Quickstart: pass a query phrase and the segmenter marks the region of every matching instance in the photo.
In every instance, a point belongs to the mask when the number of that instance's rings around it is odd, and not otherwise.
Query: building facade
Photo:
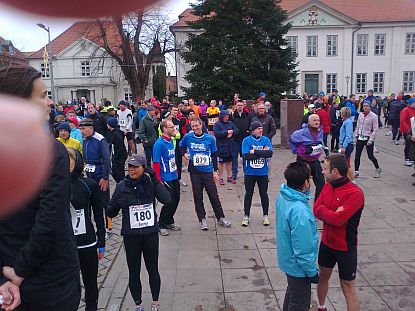
[[[401,0],[398,6],[395,0],[384,0],[380,8],[378,0],[350,0],[346,1],[330,0],[313,1],[299,0],[282,0],[281,5],[287,12],[288,16],[287,20],[292,26],[286,37],[288,45],[296,55],[297,67],[299,73],[297,77],[298,85],[296,89],[287,92],[301,94],[305,93],[314,94],[323,91],[328,93],[335,89],[341,94],[346,95],[353,93],[357,95],[366,94],[369,89],[373,89],[376,95],[384,96],[391,92],[397,93],[402,90],[407,93],[415,93],[414,81],[415,75],[415,20],[411,13],[415,8],[415,2],[408,0]],[[171,27],[176,39],[176,45],[182,46],[192,31],[186,22],[195,19],[189,8],[180,16],[178,22]],[[184,95],[180,90],[188,85],[184,78],[185,74],[189,67],[178,54],[176,60],[179,95]]]
[[[24,54],[14,47],[12,42],[1,37],[0,38],[0,69],[4,67],[12,66],[27,65],[28,63],[26,59]]]

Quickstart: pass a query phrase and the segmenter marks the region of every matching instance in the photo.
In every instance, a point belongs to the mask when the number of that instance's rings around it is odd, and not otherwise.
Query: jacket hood
[[[299,191],[291,188],[285,184],[281,184],[280,189],[280,194],[288,201],[301,201],[307,203],[308,201],[311,197],[309,194],[309,190],[305,193]]]
[[[221,121],[223,121],[223,119],[225,116],[229,116],[229,115],[228,111],[224,110],[220,112],[219,119]]]

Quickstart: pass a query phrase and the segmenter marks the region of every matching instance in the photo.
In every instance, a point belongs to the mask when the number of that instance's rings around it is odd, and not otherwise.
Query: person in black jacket
[[[69,158],[65,146],[55,139],[51,139],[52,157],[47,179],[35,197],[29,202],[12,214],[0,219],[0,292],[11,283],[19,287],[21,296],[21,304],[18,310],[25,311],[74,311],[78,309],[80,298],[79,261],[75,238],[72,231],[70,211],[70,185]],[[46,123],[48,112],[48,107],[52,102],[47,96],[47,89],[39,71],[31,67],[9,67],[0,70],[0,93],[12,95],[22,98],[30,99],[30,103],[37,106],[44,114]],[[26,177],[30,179],[30,171]],[[4,304],[3,308],[10,307]]]
[[[80,264],[83,281],[85,288],[85,295],[86,311],[96,311],[98,302],[98,288],[97,284],[98,266],[98,259],[100,260],[104,257],[105,251],[105,225],[103,216],[103,202],[101,199],[99,186],[93,179],[87,178],[82,176],[84,165],[83,159],[80,152],[72,148],[68,148],[68,152],[70,159],[71,185],[71,210],[73,231],[77,242]],[[93,213],[94,220],[97,230],[95,231],[91,218]]]
[[[331,136],[332,134],[331,141],[331,152],[333,152],[337,153],[339,148],[339,143],[340,129],[342,125],[342,120],[340,114],[340,105],[337,101],[331,106],[330,111],[330,117],[332,125],[331,128]]]
[[[155,311],[159,310],[159,297],[161,282],[158,267],[159,243],[159,227],[155,210],[155,198],[163,204],[168,204],[171,198],[169,192],[158,180],[154,172],[151,168],[147,168],[147,160],[143,155],[133,154],[128,163],[128,176],[117,185],[108,208],[107,216],[112,217],[116,217],[121,209],[122,213],[122,225],[121,234],[123,237],[129,272],[129,286],[131,294],[138,310],[144,310],[142,306],[142,288],[140,279],[141,261],[141,254],[143,254],[144,260],[149,276],[150,287],[153,300],[151,310]]]
[[[98,112],[95,107],[96,106],[92,103],[88,103],[87,105],[87,109],[88,113],[87,118],[89,118],[93,120],[93,125],[94,131],[100,134],[105,137],[108,141],[108,131],[106,117]]]
[[[238,152],[236,152],[232,160],[232,173],[233,171],[236,178],[238,171],[238,153],[242,158],[242,142],[245,137],[249,136],[250,133],[249,128],[251,122],[251,118],[249,114],[244,109],[244,104],[242,100],[238,100],[236,104],[236,108],[232,115],[232,121],[239,131],[235,136],[235,141],[237,145]]]
[[[125,162],[128,156],[128,154],[124,142],[124,134],[119,128],[117,119],[113,117],[109,117],[107,121],[109,132],[109,139],[110,151],[112,159],[112,168],[111,166],[112,176],[117,184],[125,178]]]

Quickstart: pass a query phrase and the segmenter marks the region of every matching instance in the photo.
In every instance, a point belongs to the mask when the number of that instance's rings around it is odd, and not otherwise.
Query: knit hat
[[[63,130],[65,130],[69,132],[70,134],[71,130],[71,129],[68,123],[67,122],[64,122],[60,123],[58,127],[58,131]]]
[[[408,100],[408,105],[413,105],[411,104],[415,103],[415,98],[412,98]]]
[[[68,122],[69,122],[73,123],[77,128],[79,123],[77,118],[73,117],[69,118],[68,117]]]
[[[256,121],[254,121],[250,124],[249,129],[251,132],[257,129],[257,128],[261,128],[264,126],[260,123],[262,122]]]
[[[79,127],[88,126],[93,127],[93,120],[89,119],[84,119],[79,122]]]
[[[110,117],[107,119],[107,123],[110,127],[114,128],[118,128],[118,122],[116,118],[114,117]]]

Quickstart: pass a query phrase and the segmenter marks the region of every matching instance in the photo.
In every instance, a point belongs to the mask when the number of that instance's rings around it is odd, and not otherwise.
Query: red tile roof
[[[325,5],[359,22],[403,22],[407,21],[414,22],[415,0],[359,0],[323,0],[317,1],[311,0],[281,0],[280,6],[289,13],[302,6],[308,3],[316,3],[320,2]],[[189,22],[197,20],[197,17],[192,14],[192,9],[186,9],[179,17],[179,21],[172,25],[172,28],[181,27],[187,27]]]
[[[75,23],[61,34],[53,40],[51,42],[52,50],[52,54],[56,55],[62,52],[72,44],[78,40],[83,37],[99,45],[99,46],[103,46],[103,42],[98,24],[94,21],[83,21],[81,22],[77,22]],[[121,45],[121,39],[116,28],[114,24],[110,22],[104,22],[104,26],[106,30],[108,43],[111,49],[117,51]],[[42,48],[28,56],[28,58],[43,58],[44,46]]]

